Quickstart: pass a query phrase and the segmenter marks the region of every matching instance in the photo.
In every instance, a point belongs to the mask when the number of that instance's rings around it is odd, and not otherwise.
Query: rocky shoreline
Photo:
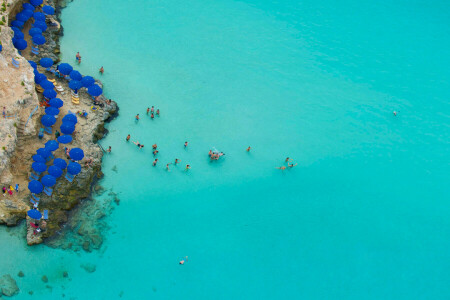
[[[94,111],[90,110],[92,98],[84,91],[79,92],[80,105],[71,104],[67,81],[54,78],[57,84],[63,86],[67,94],[57,96],[64,100],[64,105],[61,109],[61,116],[70,111],[74,112],[86,110],[89,114],[87,119],[79,118],[73,142],[67,147],[80,147],[85,151],[85,160],[92,159],[89,167],[82,161],[82,170],[73,182],[69,182],[62,177],[57,180],[52,197],[41,193],[39,209],[50,211],[46,229],[36,236],[27,221],[27,241],[29,245],[39,244],[45,241],[51,247],[71,248],[75,250],[82,249],[89,251],[100,248],[103,240],[101,233],[103,224],[94,224],[112,209],[112,204],[117,196],[111,194],[110,201],[100,204],[90,197],[94,189],[98,194],[101,188],[95,185],[103,175],[101,166],[103,151],[97,143],[107,132],[104,124],[111,121],[118,115],[118,105],[113,101],[107,104],[101,95],[104,106]],[[26,217],[26,211],[31,208],[30,195],[27,186],[32,161],[31,157],[47,140],[55,138],[46,134],[43,140],[38,140],[37,133],[40,127],[40,118],[44,112],[44,108],[39,106],[39,100],[43,97],[35,91],[32,68],[26,60],[38,62],[40,58],[47,56],[59,62],[59,39],[63,31],[62,27],[49,28],[44,34],[47,41],[40,49],[40,55],[33,55],[25,50],[19,55],[11,42],[12,30],[6,26],[8,22],[4,26],[0,26],[2,31],[0,36],[3,47],[0,57],[2,81],[0,83],[0,106],[8,106],[8,113],[15,113],[15,119],[5,120],[0,129],[0,136],[10,136],[0,154],[0,185],[13,185],[19,182],[21,189],[11,197],[0,199],[0,224],[15,226]],[[21,9],[23,1],[10,0],[6,14],[11,18]],[[59,20],[59,13],[66,4],[66,0],[47,0],[47,4],[54,6]],[[13,68],[10,61],[13,57],[21,61],[19,70]],[[87,214],[85,221],[93,214],[98,215],[82,226],[82,216]],[[55,157],[65,158],[63,149],[55,150]],[[20,72],[21,76],[13,76],[3,79],[7,73]],[[52,76],[42,68],[38,67],[39,71],[50,77]],[[11,86],[15,86],[18,92],[10,93]],[[59,128],[60,120],[53,127]],[[71,240],[67,241],[67,236],[71,236]],[[103,214],[95,214],[101,210]],[[73,239],[73,234],[79,235]],[[36,109],[35,114],[30,115]]]

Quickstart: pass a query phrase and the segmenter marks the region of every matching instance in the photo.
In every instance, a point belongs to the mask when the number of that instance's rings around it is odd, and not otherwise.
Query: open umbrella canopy
[[[51,107],[47,107],[45,110],[45,112],[48,116],[49,115],[55,116],[58,115],[60,111],[59,110],[58,108],[53,107],[49,106]]]
[[[82,86],[82,85],[81,81],[73,80],[72,79],[69,83],[69,88],[74,89],[72,90],[77,90],[81,88]]]
[[[59,143],[54,140],[50,140],[45,143],[45,149],[49,150],[50,151],[54,151],[58,149],[59,147]]]
[[[46,31],[47,30],[47,26],[45,22],[39,21],[35,21],[33,25],[33,27],[36,27],[42,30],[42,32]]]
[[[40,59],[40,61],[39,62],[42,67],[47,68],[51,67],[53,64],[54,63],[52,59],[47,57]]]
[[[44,6],[43,6],[42,10],[45,14],[49,15],[53,15],[55,13],[55,9],[52,6],[46,5]]]
[[[54,98],[58,95],[57,94],[53,89],[46,89],[48,90],[44,90],[43,95],[44,97],[49,99]]]
[[[35,162],[33,163],[32,164],[32,169],[37,172],[40,173],[44,172],[47,168],[47,167],[45,163]]]
[[[54,89],[54,84],[48,80],[44,80],[40,82],[39,85],[44,89]]]
[[[48,173],[52,176],[56,178],[59,178],[62,174],[63,173],[62,169],[57,166],[53,165],[48,168]]]
[[[33,16],[33,12],[34,8],[32,9],[26,9],[22,10],[22,12],[20,13],[23,13],[26,17],[27,15],[28,19],[32,17]]]
[[[73,139],[72,136],[68,135],[62,135],[57,138],[57,141],[62,144],[66,144],[72,142]]]
[[[41,148],[37,150],[36,153],[46,159],[51,155],[50,151],[44,148]]]
[[[65,75],[69,75],[70,73],[73,69],[73,68],[70,64],[64,63],[63,63],[59,65],[58,69],[61,74]]]
[[[46,161],[46,159],[41,156],[37,154],[36,154],[32,156],[33,161],[36,162],[41,163],[45,163]]]
[[[63,102],[60,98],[52,98],[54,99],[50,99],[49,103],[51,107],[60,108],[62,107],[64,103]]]
[[[16,20],[23,22],[24,22],[24,23],[28,21],[29,17],[26,15],[20,12],[20,13],[17,14],[15,18],[16,18]]]
[[[28,190],[29,188],[30,192],[37,194],[41,193],[43,191],[43,187],[41,183],[39,181],[35,180],[31,181],[30,181],[28,185]]]
[[[77,122],[77,117],[73,114],[67,114],[67,115],[63,117],[62,121],[63,123],[68,122],[72,122],[70,123],[76,124]]]
[[[93,77],[89,76],[84,76],[81,81],[83,86],[87,88],[91,86],[95,83],[95,79]]]
[[[54,176],[48,175],[46,175],[42,177],[41,182],[44,186],[50,187],[56,184],[56,178]]]
[[[88,92],[90,95],[95,97],[101,95],[102,93],[102,88],[100,88],[100,86],[93,84],[95,85],[93,85],[88,88]]]
[[[21,30],[17,27],[12,26],[11,29],[14,33],[19,32],[21,32]]]
[[[38,68],[37,67],[37,64],[33,61],[30,60],[28,61],[29,63],[33,68],[34,69]]]
[[[42,35],[42,30],[40,28],[36,27],[32,27],[29,31],[30,32],[28,32],[30,36],[41,35]]]
[[[24,39],[24,35],[23,33],[19,31],[20,32],[14,32],[14,38],[17,39]]]
[[[67,164],[65,160],[61,158],[55,158],[53,162],[54,166],[55,166],[61,169],[62,170],[64,170],[67,166]]]
[[[30,0],[30,3],[34,6],[36,7],[42,4],[43,2],[43,0]]]
[[[36,209],[32,209],[32,210],[27,211],[27,215],[31,218],[37,220],[41,219],[42,218],[42,214],[37,210]]]
[[[72,134],[75,130],[75,126],[74,123],[70,122],[63,122],[63,123],[60,128],[61,132],[64,134],[68,134],[68,135]]]
[[[25,10],[29,10],[34,11],[35,9],[35,7],[29,3],[27,2],[28,3],[23,3],[22,5],[24,9]]]
[[[71,159],[76,160],[82,160],[84,157],[84,153],[82,149],[78,148],[74,148],[70,150],[69,155]]]
[[[39,45],[41,45],[45,43],[46,41],[45,37],[42,35],[34,35],[33,37],[32,35],[32,40],[34,44]]]
[[[16,20],[15,20],[11,22],[11,26],[15,27],[22,28],[24,24],[24,22]]]
[[[36,74],[34,80],[36,84],[38,84],[47,79],[47,77],[43,74],[42,73],[38,73],[37,76]]]
[[[72,70],[69,74],[70,78],[77,81],[81,81],[82,80],[82,76],[80,72],[75,70]]]
[[[50,127],[54,125],[56,122],[56,118],[52,115],[43,115],[41,119],[41,123],[46,127]]]
[[[75,162],[71,162],[67,167],[67,172],[72,175],[76,175],[80,173],[81,169],[81,165]]]
[[[44,14],[40,12],[34,12],[33,15],[33,19],[34,17],[35,21],[38,21],[45,22],[45,18],[46,20],[45,14]]]
[[[15,47],[19,50],[23,50],[26,49],[28,44],[27,43],[24,39],[16,39],[13,43]]]

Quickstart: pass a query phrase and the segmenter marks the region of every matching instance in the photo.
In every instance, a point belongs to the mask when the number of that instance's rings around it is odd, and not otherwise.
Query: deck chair
[[[20,62],[19,61],[14,59],[13,57],[12,59],[12,63],[14,67],[19,68],[20,66]]]
[[[39,180],[39,176],[35,174],[32,172],[31,171],[29,179],[32,180]]]
[[[37,55],[39,54],[39,50],[37,46],[35,47],[32,46],[31,49],[31,53]]]
[[[43,191],[49,196],[51,196],[53,191],[54,190],[48,187],[45,187]]]
[[[32,199],[36,200],[38,203],[40,200],[41,199],[34,194],[31,194]]]
[[[48,210],[44,210],[43,213],[43,218],[44,220],[48,220]]]
[[[31,198],[30,201],[33,205],[35,205],[39,204],[39,202],[34,200]]]
[[[65,178],[70,182],[72,182],[74,178],[74,176],[68,173],[66,173]]]
[[[45,127],[44,130],[46,133],[51,134],[52,134],[52,130],[51,127]]]

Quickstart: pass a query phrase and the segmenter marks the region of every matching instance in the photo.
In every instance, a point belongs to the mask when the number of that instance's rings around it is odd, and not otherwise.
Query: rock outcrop
[[[0,278],[0,296],[2,295],[10,297],[16,295],[19,291],[19,289],[15,280],[8,274],[1,277]]]

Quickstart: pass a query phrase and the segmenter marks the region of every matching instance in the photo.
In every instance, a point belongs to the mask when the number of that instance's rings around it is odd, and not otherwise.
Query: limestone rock
[[[80,265],[86,272],[91,273],[95,272],[96,270],[96,265],[89,263],[84,264]]]
[[[3,295],[10,297],[13,296],[19,292],[19,289],[15,280],[8,274],[7,275],[3,275],[0,279],[0,289]]]

